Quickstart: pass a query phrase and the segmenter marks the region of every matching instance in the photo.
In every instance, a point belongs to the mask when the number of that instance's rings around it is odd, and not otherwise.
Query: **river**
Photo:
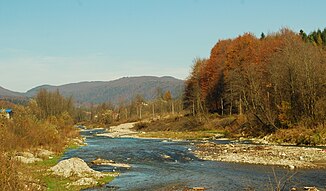
[[[98,158],[109,159],[119,163],[127,163],[133,166],[131,169],[114,168],[107,166],[90,166],[94,169],[100,171],[110,172],[114,171],[121,172],[120,176],[116,178],[108,184],[100,188],[88,189],[90,190],[177,190],[186,187],[204,187],[208,190],[243,190],[247,188],[251,188],[257,190],[269,190],[276,185],[275,178],[284,180],[293,175],[291,180],[287,181],[286,188],[294,186],[300,187],[307,186],[316,186],[321,189],[326,189],[326,170],[302,170],[290,171],[284,168],[268,166],[228,163],[222,162],[204,161],[195,157],[191,152],[194,148],[194,143],[188,141],[176,142],[164,140],[150,139],[122,138],[113,138],[93,136],[97,131],[86,131],[81,134],[87,137],[86,141],[87,145],[74,150],[69,150],[64,154],[63,159],[74,157],[78,157],[84,159],[89,165],[92,160]]]

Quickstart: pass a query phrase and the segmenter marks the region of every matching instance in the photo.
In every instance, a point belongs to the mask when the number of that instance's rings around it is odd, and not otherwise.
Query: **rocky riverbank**
[[[101,134],[97,134],[97,136],[104,136],[113,138],[122,137],[133,137],[137,138],[138,136],[136,135],[140,133],[133,130],[131,129],[133,128],[135,123],[125,123],[115,126],[111,126],[109,130],[107,130],[107,132]]]
[[[199,158],[206,160],[229,162],[242,163],[253,164],[282,166],[287,167],[291,169],[300,168],[326,168],[326,150],[317,148],[288,146],[266,145],[235,144],[218,144],[210,142],[205,143],[196,144],[197,148],[193,153]]]
[[[237,143],[233,144],[218,144],[211,142],[203,143],[196,144],[197,149],[192,152],[200,159],[207,160],[241,163],[267,165],[273,165],[287,167],[291,169],[300,168],[326,168],[326,150],[318,148],[306,147],[287,146],[269,145],[241,144]],[[99,136],[105,136],[114,138],[117,137],[127,137],[140,138],[136,131],[133,130],[134,123],[128,123],[110,127],[109,131],[105,133],[96,135]]]
[[[60,176],[66,178],[70,178],[68,179],[73,180],[75,181],[67,185],[67,189],[71,186],[87,186],[85,187],[92,186],[100,185],[106,182],[101,182],[102,179],[109,176],[113,177],[119,175],[116,173],[105,173],[93,170],[81,159],[79,158],[71,158],[59,162],[58,164],[50,168],[50,172],[51,170],[53,175]]]

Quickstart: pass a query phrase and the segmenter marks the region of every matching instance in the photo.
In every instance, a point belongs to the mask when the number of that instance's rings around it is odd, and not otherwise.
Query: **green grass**
[[[35,179],[39,179],[47,188],[47,190],[52,191],[59,191],[64,190],[71,191],[75,191],[83,189],[90,187],[91,186],[71,186],[67,187],[67,185],[73,182],[78,180],[79,178],[75,177],[65,178],[58,176],[53,175],[49,172],[48,171],[49,168],[56,165],[60,159],[62,155],[60,155],[53,157],[53,158],[27,165],[29,170],[30,176],[34,177]],[[107,175],[109,176],[106,176],[100,179],[95,180],[98,181],[98,186],[104,185],[105,184],[113,180],[115,176],[110,176],[110,174]]]
[[[60,159],[62,155],[57,155],[59,156],[54,156],[53,158],[37,162],[33,164],[30,165],[33,165],[41,167],[47,167],[49,168],[56,165]]]
[[[101,185],[108,184],[106,183],[110,182],[115,178],[112,176],[108,176],[104,177],[98,180],[98,184]]]
[[[57,176],[51,175],[47,175],[49,176],[45,176],[43,180],[46,184],[47,186],[47,190],[50,191],[60,191],[64,190],[71,191],[77,191],[83,189],[89,188],[91,186],[71,186],[73,185],[67,186],[67,185],[73,182],[78,180],[78,178],[62,178]],[[100,186],[105,184],[113,180],[115,178],[112,176],[107,176],[103,178],[96,180],[98,181],[98,185],[96,186]]]
[[[46,183],[47,187],[47,190],[52,191],[56,191],[67,190],[66,185],[71,182],[71,180],[58,177],[51,175],[46,175],[48,176],[44,176],[42,180]],[[69,190],[79,190],[77,188],[71,187],[71,189],[69,187]]]
[[[63,154],[63,153],[71,149],[76,149],[80,147],[81,146],[75,145],[71,145],[66,148],[64,152],[45,160],[37,162],[32,164],[28,164],[26,168],[26,173],[28,172],[30,177],[31,176],[35,179],[39,179],[47,188],[47,190],[52,191],[59,191],[63,190],[72,191],[76,191],[87,188],[90,186],[71,186],[67,187],[67,185],[73,182],[78,180],[78,178],[77,177],[65,178],[58,176],[53,175],[47,170],[49,169],[57,164],[61,158]],[[110,173],[109,175],[100,179],[96,180],[97,182],[98,180],[98,186],[105,184],[113,180],[115,176],[110,176]]]
[[[65,152],[72,149],[77,149],[82,146],[74,144],[72,144],[70,145],[66,148],[64,152]]]

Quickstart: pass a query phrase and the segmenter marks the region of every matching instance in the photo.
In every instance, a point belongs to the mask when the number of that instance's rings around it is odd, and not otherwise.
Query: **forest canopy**
[[[260,126],[268,132],[272,132],[280,128],[288,128],[300,124],[309,127],[316,126],[325,122],[326,118],[326,51],[326,29],[314,31],[308,35],[303,31],[296,33],[286,28],[278,32],[265,35],[263,32],[259,39],[250,33],[246,33],[233,39],[219,40],[211,50],[210,58],[204,59],[195,59],[192,71],[186,81],[184,95],[183,99],[184,107],[190,109],[194,114],[205,112],[217,113],[221,115],[228,115],[237,114],[246,116],[252,124]]]

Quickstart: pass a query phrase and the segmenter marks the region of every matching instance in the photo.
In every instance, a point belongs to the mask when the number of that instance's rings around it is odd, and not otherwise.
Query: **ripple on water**
[[[121,163],[127,163],[131,165],[132,169],[117,168],[106,166],[90,166],[98,171],[120,171],[121,175],[108,184],[108,187],[89,189],[90,190],[115,190],[119,188],[118,190],[154,190],[171,185],[176,185],[181,188],[188,187],[201,187],[210,188],[207,190],[242,190],[251,186],[257,190],[263,190],[270,189],[270,181],[273,185],[274,175],[272,168],[278,178],[290,177],[294,172],[286,169],[268,166],[241,164],[207,161],[203,161],[196,158],[190,151],[195,147],[189,142],[173,142],[151,139],[117,138],[97,137],[95,136],[87,138],[88,145],[65,153],[64,158],[77,157],[84,159],[88,163],[97,158],[109,159]],[[288,185],[305,186],[316,186],[320,188],[325,188],[326,184],[326,170],[300,170],[295,172],[296,174]]]

